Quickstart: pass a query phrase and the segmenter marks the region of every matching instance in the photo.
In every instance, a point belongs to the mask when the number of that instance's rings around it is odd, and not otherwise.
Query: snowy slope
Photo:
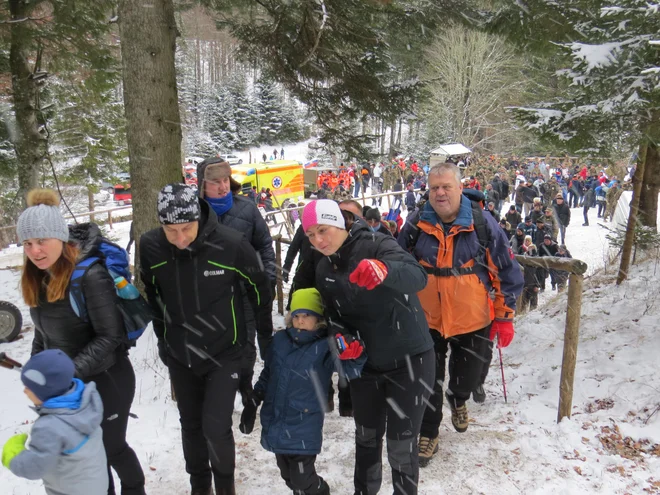
[[[503,353],[509,404],[503,400],[499,367],[495,359],[486,386],[488,397],[484,405],[468,404],[472,422],[466,434],[456,433],[448,423],[449,411],[445,410],[439,453],[429,466],[421,470],[420,495],[452,494],[645,493],[659,493],[660,463],[657,456],[638,452],[660,442],[660,380],[656,355],[660,340],[656,323],[660,317],[660,297],[657,290],[660,274],[657,260],[634,267],[629,281],[621,287],[612,286],[613,269],[586,280],[576,376],[573,419],[556,424],[566,296],[547,291],[544,295],[547,305],[516,320],[517,338]],[[130,421],[129,438],[145,469],[149,494],[186,494],[189,490],[181,450],[177,407],[170,399],[166,371],[158,360],[154,335],[149,331],[130,355],[137,373],[137,391],[132,411],[139,417]],[[290,494],[280,478],[273,456],[259,445],[260,426],[248,437],[235,430],[237,449],[237,494]],[[333,413],[326,418],[324,449],[317,462],[319,472],[330,484],[336,494],[351,493],[354,450],[353,421]],[[0,444],[15,433],[28,431],[33,418],[16,372],[2,370],[0,413]],[[590,263],[590,273],[603,264],[607,251],[603,228],[597,227],[594,209],[590,227],[581,227],[581,209],[573,209],[574,220],[568,232],[567,244],[574,256]],[[0,470],[0,493],[23,495],[44,493],[39,483],[16,479],[5,469]],[[18,292],[18,271],[0,269],[0,297],[21,305],[28,322],[29,318]],[[21,361],[28,359],[32,332],[26,332],[23,340],[0,346],[0,350]],[[614,452],[625,443],[616,439],[617,426],[623,437],[631,437],[630,448],[619,452],[636,457],[629,460]],[[386,467],[381,493],[391,493],[391,481]],[[124,224],[115,225],[122,245],[128,235]],[[0,260],[17,255],[16,251],[0,252]],[[233,422],[238,423],[240,407],[238,401]],[[382,465],[388,466],[385,452]],[[278,316],[276,326],[283,322]]]

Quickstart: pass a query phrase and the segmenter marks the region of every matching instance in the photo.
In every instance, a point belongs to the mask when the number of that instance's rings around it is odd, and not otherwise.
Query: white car
[[[231,165],[235,165],[244,163],[242,162],[244,161],[237,156],[233,154],[220,154],[217,156],[225,161],[226,161]]]

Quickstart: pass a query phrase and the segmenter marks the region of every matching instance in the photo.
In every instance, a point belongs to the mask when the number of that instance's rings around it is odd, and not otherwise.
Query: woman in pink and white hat
[[[383,435],[387,434],[387,447],[395,494],[416,494],[419,474],[417,439],[424,411],[435,377],[433,346],[424,315],[416,293],[426,286],[427,274],[411,255],[403,250],[392,236],[372,232],[364,222],[356,221],[348,228],[338,204],[330,200],[315,200],[304,208],[302,220],[303,228],[314,248],[324,255],[316,267],[316,286],[324,301],[327,319],[333,330],[354,335],[364,341],[367,360],[361,378],[351,380],[350,385],[356,428],[356,460],[354,481],[356,493],[377,493],[383,480],[381,467]]]

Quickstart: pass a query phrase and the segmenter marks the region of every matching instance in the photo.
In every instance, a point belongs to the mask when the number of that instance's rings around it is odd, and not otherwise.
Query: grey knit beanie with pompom
[[[28,239],[37,238],[41,239],[54,238],[62,241],[67,242],[69,238],[69,230],[66,222],[59,209],[59,199],[57,193],[50,189],[34,189],[29,192],[27,198],[28,207],[19,217],[16,229],[19,242],[22,243]]]

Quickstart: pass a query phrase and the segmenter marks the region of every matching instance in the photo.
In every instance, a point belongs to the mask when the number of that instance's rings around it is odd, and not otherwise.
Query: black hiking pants
[[[214,365],[206,372],[198,372],[187,367],[170,357],[167,364],[169,369],[171,382],[176,396],[180,419],[184,458],[192,489],[201,490],[210,488],[213,476],[215,483],[216,493],[222,493],[234,485],[235,447],[232,429],[232,417],[235,395],[238,388],[241,365],[240,357],[232,359],[222,358],[214,358]]]
[[[87,378],[85,382],[94,381],[103,403],[104,415],[101,425],[103,433],[103,441],[108,463],[109,480],[108,495],[114,495],[119,492],[123,495],[145,495],[145,477],[137,456],[126,440],[126,434],[130,410],[134,398],[136,383],[134,371],[130,361],[126,353],[119,353],[117,357],[117,362],[109,369],[99,374]],[[121,483],[121,491],[116,493],[112,472],[113,468]]]
[[[329,494],[328,484],[316,473],[315,466],[316,455],[292,455],[276,454],[276,460],[282,477],[289,488],[293,491],[294,495],[312,495]]]
[[[419,434],[421,422],[434,379],[434,358],[433,349],[412,357],[401,367],[390,371],[378,372],[365,369],[361,377],[350,381],[356,428],[356,458],[354,475],[355,495],[372,495],[379,492],[382,481],[382,456],[383,436],[386,435],[388,458],[392,473],[392,481],[395,495],[416,495],[418,491],[419,470],[417,438]]]
[[[436,438],[439,433],[439,427],[443,417],[442,409],[443,403],[443,387],[445,380],[445,370],[448,350],[451,350],[448,366],[449,370],[449,382],[447,388],[447,394],[452,397],[455,407],[460,407],[469,399],[473,390],[479,385],[484,367],[489,365],[492,358],[492,349],[488,360],[488,349],[492,344],[489,338],[490,330],[490,325],[482,329],[471,333],[454,336],[446,339],[436,330],[430,329],[431,335],[434,342],[436,377],[429,403],[424,414],[421,429],[421,437]]]

